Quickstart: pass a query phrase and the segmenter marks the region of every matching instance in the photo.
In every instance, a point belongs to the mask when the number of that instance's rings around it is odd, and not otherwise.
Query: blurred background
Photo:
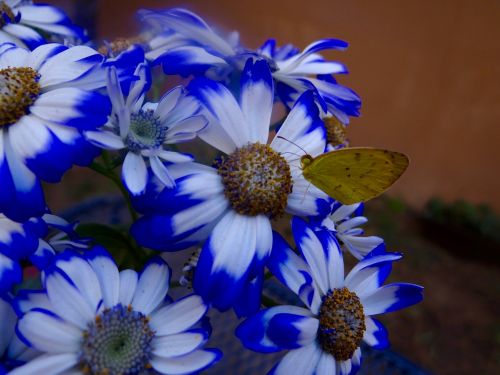
[[[351,47],[345,52],[327,53],[326,57],[346,63],[351,73],[339,78],[340,82],[356,91],[363,99],[362,116],[352,120],[348,133],[352,145],[382,147],[407,153],[412,160],[408,171],[385,196],[367,204],[366,213],[370,220],[369,234],[384,236],[390,250],[404,251],[406,259],[395,267],[393,278],[421,284],[426,287],[426,299],[418,306],[382,319],[387,324],[394,349],[422,367],[436,374],[500,374],[500,272],[500,223],[497,214],[500,210],[500,37],[500,2],[496,0],[424,0],[416,1],[378,0],[339,1],[335,0],[317,0],[305,2],[297,0],[183,1],[151,0],[48,0],[52,4],[62,6],[78,23],[86,25],[97,39],[133,36],[140,28],[133,13],[140,8],[185,7],[197,13],[223,33],[238,30],[244,45],[253,49],[272,36],[281,44],[292,43],[301,48],[320,38],[331,37],[348,41]],[[49,202],[55,211],[62,210],[96,191],[115,192],[104,180],[99,186],[91,173],[82,169],[74,169],[65,178],[65,184],[48,187]]]

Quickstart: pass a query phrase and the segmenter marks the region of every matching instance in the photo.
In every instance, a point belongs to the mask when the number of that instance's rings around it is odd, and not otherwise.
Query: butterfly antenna
[[[309,183],[306,189],[306,191],[305,191],[301,201],[301,204],[303,204],[305,200],[305,198],[311,185],[311,183]]]
[[[279,138],[289,142],[290,143],[294,145],[301,150],[307,155],[309,154],[300,146],[294,142],[283,137],[278,135],[277,138]]]

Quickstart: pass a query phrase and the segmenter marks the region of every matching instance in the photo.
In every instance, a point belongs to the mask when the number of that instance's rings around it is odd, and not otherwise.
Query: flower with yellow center
[[[275,375],[342,375],[355,374],[361,363],[361,342],[378,349],[388,347],[387,332],[381,323],[371,316],[398,310],[419,302],[422,298],[423,288],[417,285],[404,283],[383,284],[390,272],[392,262],[400,259],[402,255],[395,253],[384,253],[371,256],[362,260],[344,278],[344,267],[342,253],[334,237],[315,232],[305,221],[296,217],[291,221],[294,238],[301,256],[297,255],[280,235],[275,235],[272,252],[267,266],[277,278],[299,296],[305,307],[289,306],[279,306],[261,311],[241,324],[235,332],[244,345],[251,350],[262,352],[289,351],[273,370]]]

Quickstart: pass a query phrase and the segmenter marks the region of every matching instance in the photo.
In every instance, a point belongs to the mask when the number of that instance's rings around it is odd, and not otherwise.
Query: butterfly
[[[312,184],[342,204],[351,204],[367,201],[380,195],[399,179],[409,164],[409,159],[405,154],[388,150],[366,147],[341,148],[315,157],[307,154],[301,157],[301,166],[304,178]]]

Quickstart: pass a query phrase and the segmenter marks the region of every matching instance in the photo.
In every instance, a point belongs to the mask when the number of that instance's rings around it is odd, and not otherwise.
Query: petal
[[[267,63],[265,60],[258,60],[254,63],[251,57],[249,58],[242,73],[241,84],[241,109],[245,118],[249,131],[249,137],[248,141],[255,143],[255,141],[266,145],[268,137],[274,98],[274,92],[272,76]]]
[[[55,353],[65,353],[72,352],[76,353],[80,350],[83,334],[81,330],[75,326],[42,310],[32,310],[25,315],[19,320],[18,327],[21,334],[37,349],[44,352]]]
[[[241,110],[236,100],[231,92],[221,84],[207,79],[199,78],[191,82],[189,86],[190,93],[194,95],[217,120],[209,123],[209,127],[219,127],[233,143],[235,147],[241,147],[247,144],[250,140],[248,126]]]
[[[175,334],[180,333],[188,329],[198,322],[204,315],[208,309],[208,307],[198,295],[190,295],[160,309],[152,314],[150,324],[156,335],[159,336]]]
[[[322,352],[321,355],[315,374],[320,375],[326,374],[330,374],[332,375],[336,374],[336,361],[334,357],[330,354],[326,352]]]
[[[269,219],[263,215],[251,217],[241,215],[230,209],[213,229],[212,234],[203,247],[195,274],[194,285],[195,291],[204,297],[204,299],[213,303],[215,307],[222,310],[227,309],[234,303],[243,285],[247,280],[250,267],[255,256],[262,260],[268,256],[272,243],[272,233]],[[237,250],[237,256],[234,255]]]
[[[145,315],[149,315],[164,299],[168,291],[171,273],[171,271],[166,263],[161,258],[157,257],[151,260],[141,273],[132,302],[134,309],[141,312]]]
[[[386,285],[376,290],[371,294],[360,298],[364,308],[365,315],[374,315],[399,310],[417,303],[423,299],[423,287],[414,284],[402,283],[395,283]]]
[[[138,276],[136,272],[132,270],[128,269],[129,270],[124,270],[120,272],[119,277],[120,277],[119,284],[119,296],[118,300],[123,306],[127,306],[131,303],[134,296],[138,281]]]
[[[311,275],[321,295],[325,295],[328,291],[330,289],[328,277],[328,267],[327,269],[328,260],[324,252],[322,244],[312,229],[307,225],[305,221],[295,216],[292,220],[292,229],[294,236],[295,242],[310,268]]]
[[[47,275],[45,282],[48,296],[52,306],[53,311],[59,316],[79,327],[83,330],[87,328],[87,324],[94,319],[97,306],[89,306],[88,302],[73,285],[71,285],[58,271]]]
[[[309,335],[307,331],[303,333],[301,329],[294,327],[291,320],[283,319],[284,324],[279,325],[280,321],[273,321],[275,316],[289,317],[293,315],[298,319],[305,317],[310,317],[318,322],[317,320],[311,317],[311,312],[305,308],[294,306],[276,306],[259,312],[241,323],[236,330],[235,334],[242,342],[244,346],[254,351],[265,353],[279,351],[285,349],[282,346],[284,340],[279,336],[275,334],[279,331],[290,331],[288,348],[296,347],[297,341],[300,337],[307,339]],[[270,329],[274,331],[274,337],[268,333]],[[313,328],[313,336],[318,331]],[[271,324],[279,327],[270,328]],[[313,326],[318,323],[311,322]]]
[[[385,349],[389,347],[388,333],[386,329],[381,322],[371,317],[367,316],[365,319],[366,330],[363,337],[363,341],[375,349]]]
[[[91,131],[85,132],[85,137],[87,139],[98,147],[114,150],[119,150],[125,147],[123,140],[117,135],[111,132],[102,130],[103,131]]]
[[[58,375],[69,369],[78,363],[78,354],[76,353],[50,354],[44,354],[37,357],[26,364],[11,371],[9,374],[14,375],[34,375],[45,374]]]
[[[206,332],[201,330],[197,331],[161,336],[155,336],[152,342],[153,350],[153,354],[160,357],[167,358],[176,357],[187,354],[195,350],[203,344],[207,340],[208,336]]]
[[[307,346],[292,350],[286,354],[275,369],[273,375],[288,375],[292,374],[313,375],[321,356],[322,352],[316,341]]]
[[[401,259],[401,254],[397,253],[388,253],[383,255],[366,258],[361,261],[350,271],[345,280],[344,284],[348,289],[354,291],[360,299],[372,293],[383,284],[389,275],[392,267],[392,262]]]
[[[150,162],[151,168],[155,176],[164,184],[166,188],[171,188],[175,187],[175,182],[168,170],[158,157],[159,156],[153,156],[149,158]]]
[[[95,246],[91,251],[85,253],[85,256],[96,275],[101,289],[104,307],[110,308],[117,304],[119,300],[120,277],[118,269],[113,259],[107,251],[103,248]]]
[[[216,350],[197,350],[186,355],[173,358],[154,357],[151,361],[152,367],[157,371],[163,374],[173,375],[182,374],[189,374],[203,370],[217,361],[221,358],[221,353]]]
[[[133,152],[128,152],[125,158],[122,168],[122,177],[127,188],[133,195],[137,195],[143,192],[145,189],[147,181],[147,168],[142,156]]]

